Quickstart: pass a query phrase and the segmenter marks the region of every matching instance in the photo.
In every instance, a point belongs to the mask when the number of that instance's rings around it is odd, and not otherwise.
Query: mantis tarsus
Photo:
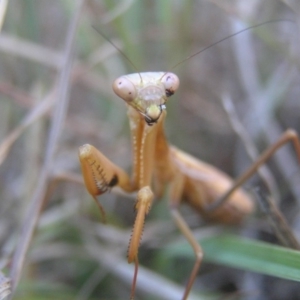
[[[128,263],[135,262],[135,268],[130,299],[134,299],[135,288],[138,268],[138,250],[146,215],[149,211],[154,197],[158,199],[162,196],[167,185],[170,211],[175,223],[193,248],[195,255],[195,262],[192,270],[182,299],[187,299],[201,264],[203,253],[201,248],[179,210],[180,202],[186,202],[208,220],[226,224],[237,224],[254,210],[254,204],[250,196],[239,187],[256,172],[259,167],[269,159],[278,148],[292,140],[298,157],[300,160],[300,142],[297,134],[294,130],[288,129],[275,144],[264,152],[252,166],[241,176],[235,181],[219,170],[199,160],[168,144],[164,132],[163,127],[166,116],[166,103],[169,97],[175,93],[179,86],[179,79],[175,74],[168,72],[150,72],[126,75],[116,79],[113,85],[114,92],[127,103],[130,128],[132,137],[133,159],[133,177],[129,177],[126,172],[114,164],[93,146],[86,144],[79,148],[79,157],[86,188],[95,200],[104,216],[104,211],[96,198],[114,186],[118,186],[126,192],[138,191],[135,207],[137,213],[129,246],[128,255]]]

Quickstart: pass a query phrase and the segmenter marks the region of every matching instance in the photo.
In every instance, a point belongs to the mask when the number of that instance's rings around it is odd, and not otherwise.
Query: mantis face
[[[157,122],[162,112],[166,108],[165,104],[168,98],[175,93],[179,86],[179,79],[175,74],[168,72],[148,72],[144,73],[138,73],[122,76],[115,80],[113,84],[113,91],[128,104],[138,111],[143,116],[148,125],[152,125]]]

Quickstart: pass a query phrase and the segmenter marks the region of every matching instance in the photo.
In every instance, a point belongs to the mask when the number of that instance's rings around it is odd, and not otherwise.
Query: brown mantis
[[[83,176],[87,190],[93,196],[104,217],[104,210],[95,197],[102,194],[117,185],[126,192],[138,192],[135,207],[137,213],[128,250],[128,263],[135,262],[135,268],[130,299],[134,299],[135,288],[138,271],[138,251],[145,219],[151,207],[154,198],[159,199],[167,188],[169,203],[171,214],[176,224],[194,250],[195,256],[195,263],[188,280],[182,299],[187,299],[201,264],[203,253],[201,248],[179,210],[180,203],[184,202],[190,205],[206,219],[215,222],[227,224],[237,224],[254,210],[254,204],[250,196],[239,187],[256,172],[260,166],[273,155],[275,151],[288,142],[292,140],[298,157],[300,160],[300,144],[297,132],[288,129],[282,136],[271,148],[267,149],[247,171],[235,181],[219,170],[199,160],[168,144],[164,131],[164,121],[166,117],[166,103],[169,97],[175,93],[179,86],[179,79],[175,74],[168,72],[150,72],[126,75],[116,79],[113,85],[114,92],[125,101],[128,107],[128,116],[132,138],[133,160],[133,174],[131,179],[124,170],[114,164],[93,146],[86,144],[79,148],[79,155]]]

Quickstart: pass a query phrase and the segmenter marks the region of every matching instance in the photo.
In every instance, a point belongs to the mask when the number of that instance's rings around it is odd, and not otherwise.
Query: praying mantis
[[[85,185],[87,190],[97,203],[103,218],[105,217],[104,210],[96,197],[105,193],[113,187],[117,186],[127,193],[137,192],[137,199],[135,205],[136,215],[128,250],[128,263],[134,262],[135,266],[130,299],[134,299],[135,290],[138,273],[138,251],[146,216],[149,212],[154,199],[160,199],[167,190],[170,211],[175,223],[193,249],[195,256],[195,262],[186,285],[182,300],[187,299],[199,270],[203,256],[203,251],[180,212],[179,207],[181,203],[186,203],[196,210],[202,217],[210,221],[225,224],[239,224],[244,218],[252,213],[255,207],[252,198],[240,186],[257,171],[280,147],[288,142],[292,141],[297,155],[300,160],[300,142],[297,134],[294,130],[288,129],[277,142],[263,153],[251,167],[235,181],[216,168],[197,159],[169,144],[164,133],[164,123],[167,114],[166,103],[179,87],[179,78],[172,72],[146,72],[121,76],[113,82],[113,89],[116,95],[123,99],[127,105],[127,112],[132,140],[133,160],[133,173],[131,177],[122,169],[113,163],[92,145],[86,144],[79,148],[79,158]]]

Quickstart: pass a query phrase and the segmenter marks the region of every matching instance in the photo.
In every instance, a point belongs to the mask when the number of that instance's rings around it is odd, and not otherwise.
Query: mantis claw
[[[119,185],[126,191],[131,191],[132,189],[129,178],[125,172],[121,169],[115,165],[93,146],[88,144],[85,144],[79,148],[79,158],[81,166],[84,182],[87,190],[92,197],[95,201],[101,213],[102,218],[105,223],[105,213],[104,209],[97,199],[96,196],[100,195],[110,190],[113,186]]]

